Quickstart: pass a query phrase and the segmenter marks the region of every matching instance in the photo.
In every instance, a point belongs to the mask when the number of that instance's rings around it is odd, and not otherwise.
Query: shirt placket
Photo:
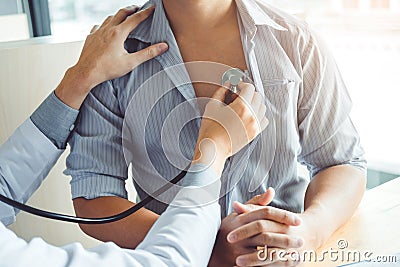
[[[255,53],[255,44],[254,40],[256,35],[257,29],[256,25],[252,23],[248,30],[239,19],[239,25],[242,38],[242,43],[246,60],[256,91],[260,93],[265,98],[261,76],[259,70]],[[241,169],[245,168],[245,160],[243,160],[244,155],[242,154],[250,153],[253,151],[258,141],[260,141],[258,137],[246,147],[247,152],[243,153],[239,153],[236,155],[231,157],[229,161],[228,178],[227,186],[226,190],[227,192],[225,201],[226,213],[229,214],[233,211],[231,204],[233,198],[238,198],[239,193],[237,188],[232,183],[236,182],[235,175],[231,172],[234,170]]]

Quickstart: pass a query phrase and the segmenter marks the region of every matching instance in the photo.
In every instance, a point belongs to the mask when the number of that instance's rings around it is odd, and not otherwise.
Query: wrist
[[[217,145],[213,140],[207,139],[199,139],[196,146],[194,155],[193,160],[193,164],[197,163],[206,165],[210,167],[219,175],[221,175],[226,161],[229,156],[227,152],[222,148],[217,146]]]
[[[319,223],[318,225],[319,220],[315,219],[317,218],[317,214],[310,210],[307,210],[303,212],[300,216],[302,220],[302,224],[306,227],[306,235],[302,237],[305,239],[305,244],[306,248],[311,249],[317,249],[325,243],[324,238],[321,236],[324,229],[321,229]]]
[[[62,80],[58,86],[55,91],[56,96],[63,102],[67,105],[77,110],[79,109],[89,92],[94,87],[87,76],[75,66],[68,69],[65,74]]]

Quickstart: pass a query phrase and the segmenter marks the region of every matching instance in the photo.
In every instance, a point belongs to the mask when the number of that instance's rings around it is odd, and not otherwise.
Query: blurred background
[[[400,66],[400,0],[263,0],[305,20],[324,38],[336,59],[353,101],[352,119],[358,130],[369,161],[368,178],[368,189],[400,176]],[[57,85],[66,69],[76,62],[85,37],[94,24],[100,24],[106,16],[113,14],[121,7],[133,4],[144,4],[144,0],[84,0],[0,0],[0,144],[4,141],[15,129]],[[85,246],[93,246],[97,242],[82,234],[77,226],[68,225],[60,232],[59,223],[44,221],[26,214],[20,214],[17,223],[11,226],[19,235],[27,239],[37,235],[45,237],[47,241],[57,245],[62,245],[74,240],[82,240]],[[68,183],[69,179],[61,174],[65,167],[65,158],[62,158],[42,188],[30,202],[38,206],[63,212],[73,213]],[[134,192],[132,187],[128,192]]]

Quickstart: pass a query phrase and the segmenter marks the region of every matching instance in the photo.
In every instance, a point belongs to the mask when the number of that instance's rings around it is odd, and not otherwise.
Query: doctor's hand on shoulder
[[[142,63],[160,55],[169,49],[166,43],[156,44],[134,53],[128,53],[124,47],[124,43],[129,33],[133,30],[154,11],[154,5],[137,13],[139,7],[131,6],[120,10],[113,16],[108,16],[101,26],[95,25],[87,37],[78,62],[72,67],[68,69],[60,84],[55,91],[56,96],[66,104],[75,109],[79,109],[81,105],[92,88],[105,81],[117,78],[128,73]]]

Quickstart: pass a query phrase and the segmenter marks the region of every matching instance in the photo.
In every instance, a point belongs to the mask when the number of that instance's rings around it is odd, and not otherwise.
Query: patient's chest
[[[176,39],[184,62],[202,61],[220,63],[234,68],[238,68],[243,70],[247,69],[246,62],[243,50],[240,34],[238,32],[228,36],[220,36],[204,38],[200,38],[197,36],[189,37],[185,36],[183,37],[177,36]],[[197,97],[211,97],[219,85],[207,83],[208,82],[195,82],[193,85]],[[217,73],[212,73],[218,77],[222,77],[224,70],[218,70]],[[188,75],[192,76],[190,70]]]

